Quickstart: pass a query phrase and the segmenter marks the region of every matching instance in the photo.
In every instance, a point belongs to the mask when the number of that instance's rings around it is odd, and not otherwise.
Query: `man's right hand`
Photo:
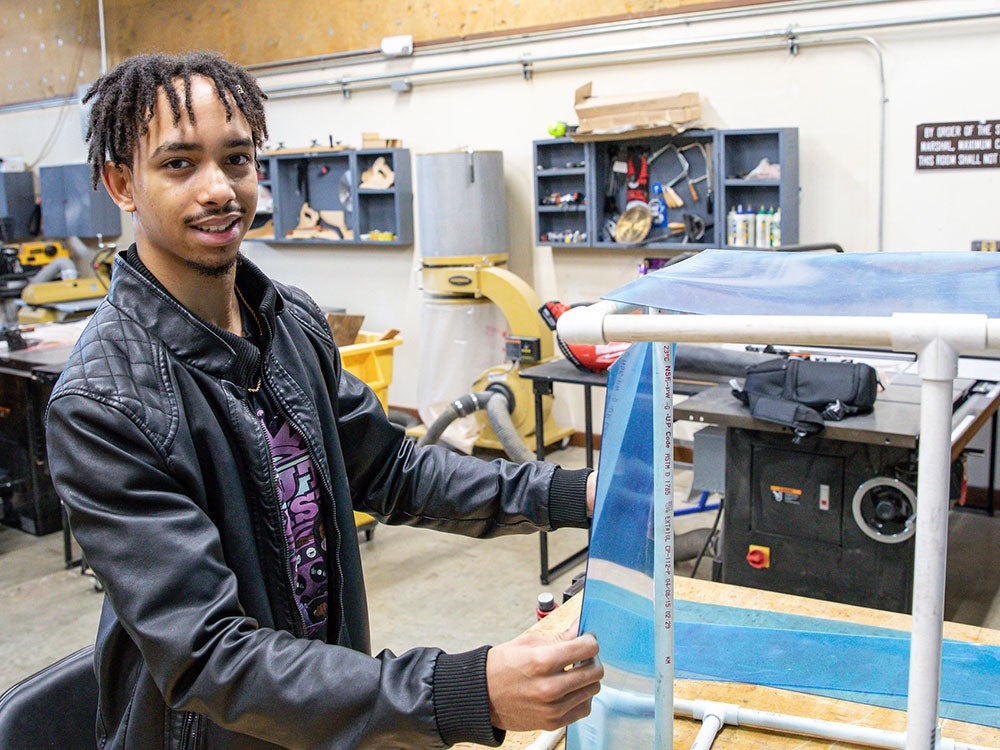
[[[491,721],[496,728],[511,731],[553,730],[587,716],[590,712],[592,698],[599,691],[604,672],[603,667],[597,659],[598,645],[595,637],[588,633],[575,638],[575,628],[570,628],[557,636],[525,633],[513,640],[490,649],[487,655],[486,672],[490,704]]]

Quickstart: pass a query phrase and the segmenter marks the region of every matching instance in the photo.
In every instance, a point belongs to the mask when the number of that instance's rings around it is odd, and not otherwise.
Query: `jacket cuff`
[[[588,528],[590,524],[586,511],[586,490],[588,477],[594,471],[590,468],[571,470],[555,467],[549,490],[549,521],[552,529],[568,527],[575,528]]]
[[[433,695],[437,726],[443,742],[447,745],[468,742],[494,747],[500,746],[505,738],[505,732],[494,728],[491,723],[489,698],[486,677],[486,663],[489,646],[483,646],[473,651],[457,654],[440,653],[436,661],[433,674]]]

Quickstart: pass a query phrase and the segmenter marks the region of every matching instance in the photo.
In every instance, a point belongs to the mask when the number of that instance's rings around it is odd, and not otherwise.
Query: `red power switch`
[[[746,556],[747,561],[750,566],[757,569],[770,568],[770,548],[764,546],[750,545],[749,550]]]

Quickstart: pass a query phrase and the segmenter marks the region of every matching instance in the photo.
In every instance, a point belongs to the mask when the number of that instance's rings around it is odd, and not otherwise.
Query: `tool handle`
[[[699,195],[693,183],[689,181],[688,185],[690,194],[691,194],[692,200],[696,202],[699,201]]]

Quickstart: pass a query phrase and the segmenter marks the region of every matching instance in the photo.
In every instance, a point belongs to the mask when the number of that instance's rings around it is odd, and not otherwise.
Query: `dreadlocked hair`
[[[93,186],[97,188],[106,161],[131,166],[138,140],[148,132],[161,88],[168,99],[175,126],[180,122],[182,105],[174,83],[183,82],[185,114],[192,124],[195,118],[191,103],[191,76],[199,75],[213,81],[219,99],[225,108],[227,121],[232,118],[233,109],[229,96],[248,122],[255,145],[259,150],[267,136],[263,101],[267,97],[256,82],[245,69],[212,53],[196,52],[182,55],[144,54],[126,59],[96,81],[83,98],[84,103],[93,101],[85,140],[89,143],[88,158]]]

